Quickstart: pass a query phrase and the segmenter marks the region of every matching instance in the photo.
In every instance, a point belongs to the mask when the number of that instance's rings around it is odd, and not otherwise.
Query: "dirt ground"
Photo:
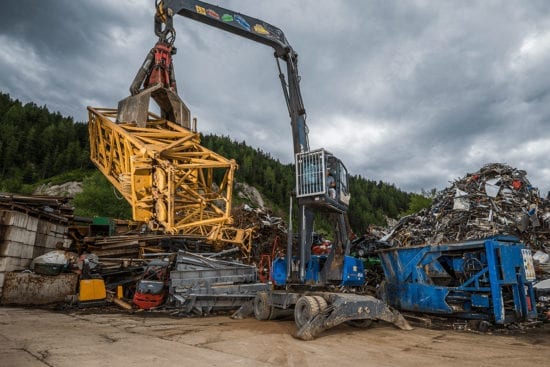
[[[316,340],[307,342],[295,339],[291,335],[296,328],[291,320],[259,322],[254,319],[233,320],[226,316],[199,318],[177,318],[151,313],[129,314],[119,313],[99,314],[79,311],[59,312],[37,309],[0,307],[0,367],[21,366],[80,366],[302,366],[441,366],[550,366],[550,326],[509,334],[479,334],[463,331],[416,328],[412,331],[402,331],[388,324],[380,323],[368,329],[360,329],[342,325],[325,333]]]

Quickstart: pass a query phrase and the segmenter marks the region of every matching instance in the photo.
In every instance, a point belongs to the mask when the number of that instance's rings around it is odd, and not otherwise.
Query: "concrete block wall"
[[[33,217],[25,213],[11,210],[0,210],[0,298],[1,296],[6,272],[18,271],[26,269],[30,266],[32,259],[56,248],[57,242],[64,242],[67,237],[67,226],[59,223],[51,222],[45,219]]]

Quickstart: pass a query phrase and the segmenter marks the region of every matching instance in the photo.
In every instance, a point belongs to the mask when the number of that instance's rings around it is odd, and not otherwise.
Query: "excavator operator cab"
[[[346,211],[349,205],[350,195],[349,190],[347,169],[341,161],[329,152],[323,149],[319,149],[314,151],[300,153],[296,154],[296,189],[297,197],[309,205],[326,208],[330,211]]]

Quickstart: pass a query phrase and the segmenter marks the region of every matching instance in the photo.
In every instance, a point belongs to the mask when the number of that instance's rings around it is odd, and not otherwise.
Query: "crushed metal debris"
[[[529,182],[526,172],[500,163],[487,164],[479,170],[453,182],[451,186],[438,193],[433,201],[432,206],[417,213],[403,218],[382,239],[390,242],[393,246],[402,247],[426,244],[438,244],[484,238],[494,235],[512,235],[518,237],[533,250],[542,249],[550,239],[550,200],[541,198],[538,189]]]

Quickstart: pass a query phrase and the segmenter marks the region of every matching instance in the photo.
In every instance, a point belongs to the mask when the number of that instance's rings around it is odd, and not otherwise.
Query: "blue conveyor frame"
[[[387,249],[379,252],[386,279],[381,290],[382,297],[390,305],[400,310],[452,316],[459,318],[487,320],[499,324],[525,321],[536,318],[535,296],[533,287],[534,273],[531,253],[517,238],[509,236],[498,236],[485,239],[452,244],[434,245]]]

